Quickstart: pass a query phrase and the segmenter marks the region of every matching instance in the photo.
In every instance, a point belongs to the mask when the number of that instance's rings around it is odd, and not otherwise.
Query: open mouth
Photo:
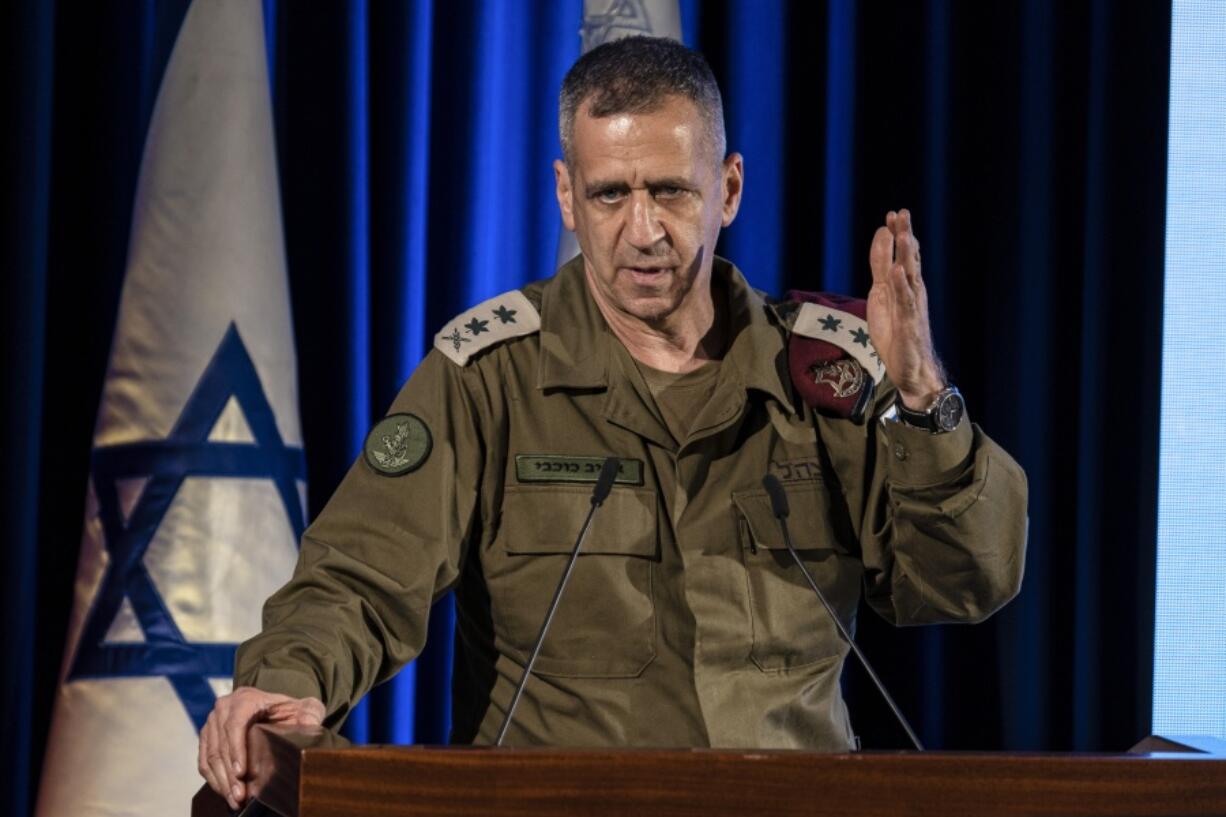
[[[668,287],[673,278],[670,274],[674,268],[670,267],[623,267],[622,270],[631,285],[645,292],[656,292]]]

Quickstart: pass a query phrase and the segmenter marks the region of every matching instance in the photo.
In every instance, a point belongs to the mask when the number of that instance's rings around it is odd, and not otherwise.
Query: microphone
[[[595,512],[604,502],[610,494],[619,466],[619,458],[610,456],[604,460],[591,497],[591,506],[578,535],[563,573],[557,586],[538,635],[493,746],[501,746],[512,720],[515,711],[538,655],[578,556],[582,544],[586,538]]]
[[[774,516],[778,519],[786,548],[821,603],[836,626],[841,636],[846,640],[908,736],[917,751],[924,751],[923,746],[882,682],[878,677],[868,660],[851,636],[834,609],[828,601],[793,547],[787,523],[789,508],[786,493],[779,479],[774,474],[768,474],[763,478],[762,483],[768,494]]]

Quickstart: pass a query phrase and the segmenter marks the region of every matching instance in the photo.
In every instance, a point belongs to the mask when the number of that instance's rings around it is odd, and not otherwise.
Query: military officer
[[[854,739],[838,681],[847,647],[790,560],[760,480],[776,473],[789,495],[796,546],[843,619],[851,623],[862,591],[876,611],[895,624],[982,620],[1020,588],[1025,537],[1026,478],[1011,458],[969,421],[932,348],[918,246],[908,211],[889,212],[870,245],[873,286],[866,303],[821,296],[775,303],[752,289],[734,265],[711,254],[720,230],[735,219],[744,187],[742,157],[726,151],[719,91],[703,57],[671,41],[635,38],[602,45],[579,60],[565,79],[559,105],[564,160],[555,163],[556,193],[564,224],[576,233],[582,254],[549,278],[477,305],[449,323],[366,443],[365,450],[304,537],[296,575],[265,604],[264,630],[240,648],[233,694],[221,698],[201,734],[200,771],[235,807],[245,798],[245,731],[255,720],[336,725],[371,686],[387,679],[422,649],[432,602],[454,588],[458,611],[452,739],[489,744],[497,731],[583,517],[601,459],[614,454],[621,462],[611,496],[596,518],[508,736],[511,744],[783,747],[846,750]]]

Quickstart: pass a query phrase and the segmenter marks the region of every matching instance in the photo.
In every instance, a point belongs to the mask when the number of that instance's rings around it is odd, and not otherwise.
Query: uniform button
[[[897,460],[904,461],[908,458],[908,452],[905,446],[901,443],[895,443],[894,448],[894,454]]]

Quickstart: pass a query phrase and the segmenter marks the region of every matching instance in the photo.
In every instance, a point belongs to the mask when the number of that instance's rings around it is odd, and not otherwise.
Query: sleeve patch
[[[453,318],[434,338],[434,347],[459,366],[465,366],[472,356],[500,342],[540,331],[540,316],[537,310],[520,290],[513,290],[507,293],[485,301]]]
[[[875,383],[880,383],[885,374],[884,366],[870,338],[866,321],[851,313],[818,303],[803,303],[791,329],[793,333],[809,338],[824,341],[838,347],[855,359],[872,378]]]
[[[363,456],[367,464],[378,474],[390,477],[402,476],[420,467],[428,457],[432,448],[432,436],[427,425],[415,415],[407,413],[397,413],[386,417],[374,426],[368,434],[363,447]]]

